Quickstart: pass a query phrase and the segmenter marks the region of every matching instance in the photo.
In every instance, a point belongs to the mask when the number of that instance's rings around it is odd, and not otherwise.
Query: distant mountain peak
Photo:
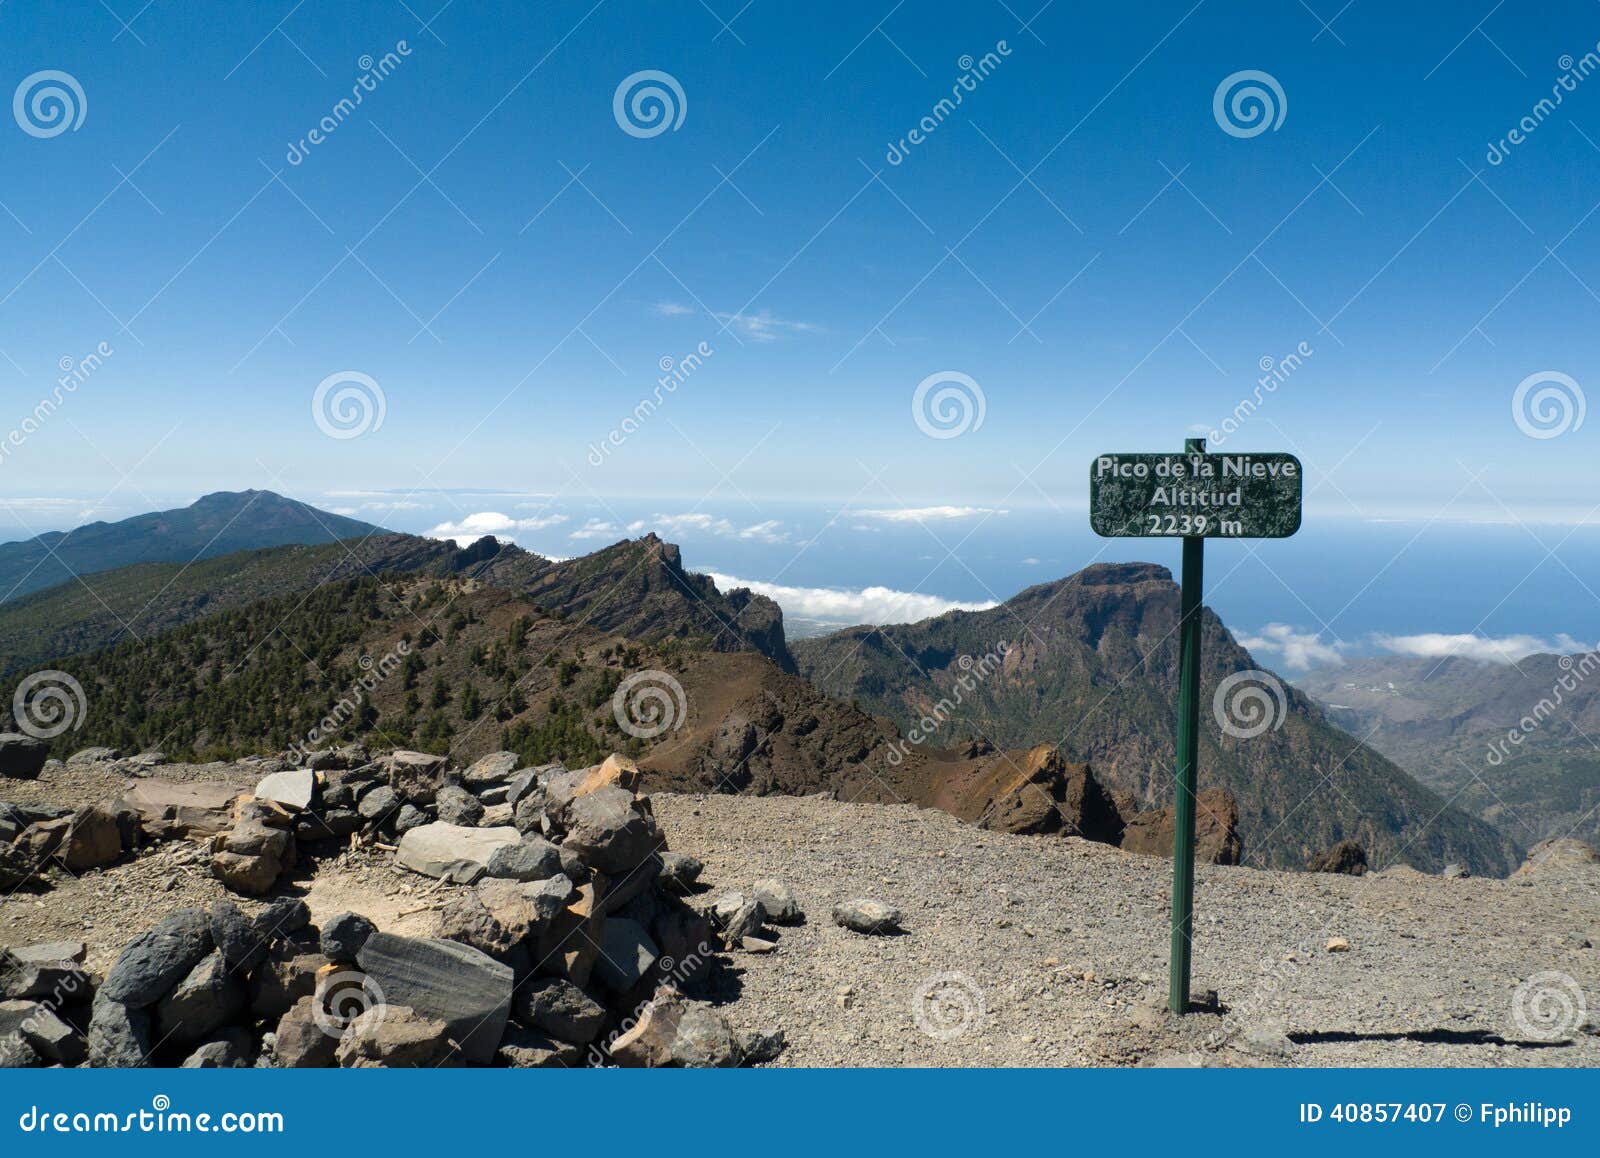
[[[52,532],[30,540],[0,544],[0,602],[90,575],[135,564],[167,562],[189,563],[238,551],[290,545],[313,545],[386,533],[379,526],[327,512],[271,491],[251,490],[210,492],[187,506],[138,515],[116,522],[96,521],[65,532]]]

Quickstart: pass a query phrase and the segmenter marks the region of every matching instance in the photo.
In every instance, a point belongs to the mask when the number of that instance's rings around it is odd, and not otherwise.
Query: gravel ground
[[[1600,865],[1552,860],[1509,881],[1435,878],[1405,868],[1360,878],[1203,866],[1197,875],[1195,988],[1217,990],[1223,1011],[1175,1019],[1164,1012],[1170,863],[1075,839],[1013,836],[979,830],[937,811],[806,798],[655,795],[654,808],[672,849],[697,855],[706,865],[698,906],[772,876],[790,885],[806,915],[804,923],[775,929],[775,952],[734,952],[718,996],[739,1028],[786,1031],[789,1046],[776,1064],[792,1066],[1016,1066],[1023,1065],[1600,1066]],[[48,891],[18,891],[0,901],[0,946],[76,938],[90,943],[90,967],[104,971],[127,941],[177,907],[208,904],[229,894],[211,875],[200,845],[172,841],[78,878],[51,869]],[[429,936],[439,885],[396,868],[380,849],[354,848],[303,862],[291,884],[320,918],[345,909],[363,912],[391,931]],[[122,766],[51,767],[38,782],[5,782],[5,798],[77,805],[117,793],[130,776]],[[900,936],[865,936],[834,925],[831,906],[857,896],[886,900],[904,913]],[[163,766],[156,776],[255,782],[255,768]],[[1542,1014],[1566,1029],[1558,1042],[1541,1041]]]
[[[1600,912],[1600,865],[1547,864],[1540,873],[1507,881],[1435,878],[1404,869],[1362,878],[1202,866],[1196,891],[1195,986],[1217,989],[1226,1013],[1174,1018],[1164,1014],[1170,863],[1075,839],[1011,836],[974,829],[940,812],[804,798],[657,795],[654,807],[672,847],[705,860],[706,900],[769,875],[790,884],[808,918],[803,925],[782,930],[773,954],[734,953],[740,991],[728,1014],[744,1027],[782,1026],[790,1041],[780,1066],[1023,1065],[1600,1066],[1600,947]],[[1518,984],[1548,970],[1567,975],[1587,996],[1588,1024],[1559,1045],[1542,1042],[1517,1025],[1513,1009]],[[876,897],[903,910],[905,935],[867,938],[832,924],[832,904],[856,896]],[[1529,1008],[1557,1008],[1563,992],[1541,983],[1547,998]],[[1332,938],[1348,940],[1348,951],[1326,951]]]

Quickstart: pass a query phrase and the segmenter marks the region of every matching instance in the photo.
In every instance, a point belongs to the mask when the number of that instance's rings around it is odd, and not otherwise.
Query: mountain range
[[[952,612],[917,624],[854,628],[792,644],[802,674],[822,691],[886,716],[907,730],[942,719],[937,735],[980,735],[1002,748],[1057,743],[1070,759],[1088,762],[1102,782],[1150,807],[1171,802],[1176,720],[1179,589],[1165,568],[1150,564],[1095,565],[1066,579],[1034,586],[986,612]],[[1226,788],[1238,802],[1247,863],[1300,868],[1315,853],[1347,838],[1361,843],[1377,866],[1397,858],[1438,870],[1449,858],[1504,872],[1517,863],[1517,848],[1491,825],[1460,812],[1381,755],[1334,727],[1306,696],[1270,672],[1249,676],[1268,714],[1260,734],[1233,735],[1222,726],[1231,698],[1220,682],[1259,669],[1214,613],[1204,611],[1199,783]],[[1005,662],[988,678],[972,680],[974,663],[1004,644]]]
[[[253,549],[191,565],[171,558],[174,536],[141,546],[116,523],[101,533],[144,561],[0,605],[0,663],[12,673],[49,664],[80,681],[90,707],[80,728],[56,741],[59,749],[97,744],[215,758],[366,737],[378,745],[448,750],[462,759],[505,747],[530,760],[586,760],[616,749],[636,756],[656,786],[764,793],[828,792],[846,800],[915,802],[1016,831],[1054,831],[1065,801],[1083,796],[1089,766],[1125,816],[1170,804],[1175,700],[1177,589],[1165,569],[1147,564],[1100,566],[1023,592],[988,612],[955,612],[916,624],[859,628],[790,643],[777,604],[743,589],[726,592],[684,567],[678,548],[651,534],[560,562],[487,538],[466,547],[371,529],[354,541]],[[1335,728],[1305,695],[1287,686],[1273,728],[1247,739],[1227,734],[1205,713],[1200,783],[1232,793],[1248,863],[1294,868],[1340,839],[1360,840],[1376,864],[1399,859],[1434,872],[1454,860],[1481,874],[1504,875],[1519,859],[1515,843]],[[649,672],[669,676],[674,726],[645,739],[624,729],[613,703],[626,680]],[[230,533],[248,539],[257,508],[266,514],[263,534],[289,533],[280,516],[303,505],[255,491],[196,503],[232,509]],[[1220,681],[1256,666],[1218,619],[1206,612],[1205,704]],[[306,521],[324,535],[333,517],[306,507]]]
[[[1551,837],[1573,836],[1594,844],[1600,841],[1600,654],[1536,654],[1505,664],[1455,656],[1439,659],[1392,657],[1357,660],[1311,672],[1300,681],[1307,692],[1320,702],[1329,719],[1390,758],[1427,785],[1529,846]]]

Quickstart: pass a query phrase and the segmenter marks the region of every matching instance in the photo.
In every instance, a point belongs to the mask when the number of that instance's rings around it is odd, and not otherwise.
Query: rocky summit
[[[1600,857],[1576,840],[1541,845],[1509,880],[1369,866],[1353,841],[1331,848],[1305,873],[1237,866],[1220,829],[1198,876],[1195,992],[1211,1014],[1179,1019],[1164,1011],[1168,866],[1132,845],[1171,837],[1164,813],[1125,812],[1088,772],[1043,749],[1015,777],[1047,784],[1083,832],[1042,824],[1014,832],[932,808],[792,796],[644,793],[641,767],[621,754],[589,766],[523,768],[503,754],[466,764],[405,751],[372,754],[351,748],[325,754],[307,776],[274,760],[160,766],[161,777],[130,775],[126,760],[48,761],[36,779],[12,782],[8,815],[72,821],[91,809],[114,819],[120,843],[100,864],[69,873],[58,850],[19,862],[24,875],[0,909],[0,1057],[6,1065],[239,1067],[909,1065],[1600,1065],[1600,1023],[1561,996],[1600,985]],[[487,804],[476,826],[439,820],[453,793],[499,796],[505,779],[523,787],[508,825]]]

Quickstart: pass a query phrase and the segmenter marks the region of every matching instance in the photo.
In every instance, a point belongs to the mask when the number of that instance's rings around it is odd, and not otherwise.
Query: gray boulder
[[[406,750],[396,750],[388,759],[390,786],[404,799],[416,805],[433,804],[438,790],[450,782],[446,757]]]
[[[401,803],[399,795],[388,785],[381,785],[372,789],[361,796],[357,805],[357,812],[365,820],[371,823],[383,824],[392,820]]]
[[[676,893],[687,894],[693,890],[704,869],[703,863],[697,858],[684,853],[667,851],[662,853],[660,857],[661,863],[660,882],[663,888]]]
[[[891,933],[898,930],[901,915],[898,909],[886,903],[866,898],[856,898],[835,905],[832,915],[836,924],[861,934],[874,935]]]
[[[270,946],[270,938],[265,938],[258,932],[254,923],[231,900],[221,900],[213,904],[209,914],[208,926],[213,944],[220,951],[227,967],[242,976],[255,967],[265,956]]]
[[[243,978],[228,968],[220,951],[212,951],[165,997],[155,1005],[155,1028],[159,1040],[180,1043],[195,1043],[203,1041],[240,1016],[246,1007],[247,997]]]
[[[37,778],[48,758],[49,746],[43,741],[18,733],[0,733],[0,777],[31,780]]]
[[[283,1068],[326,1068],[334,1065],[338,1038],[327,1032],[316,1015],[317,999],[314,995],[300,997],[277,1023],[272,1049],[275,1061]]]
[[[562,844],[575,852],[589,865],[616,879],[634,871],[658,850],[662,843],[653,818],[640,809],[630,790],[607,786],[575,798],[562,809],[561,820],[566,833]]]
[[[203,1044],[193,1051],[181,1064],[181,1068],[252,1068],[255,1060],[255,1044],[250,1032],[240,1027],[229,1027],[218,1034],[216,1038]]]
[[[527,835],[515,844],[495,849],[488,862],[487,876],[522,881],[544,880],[562,872],[560,849],[538,835]]]
[[[88,1064],[92,1067],[119,1068],[135,1068],[147,1066],[154,1043],[152,1037],[149,1010],[141,1008],[131,1008],[105,996],[103,988],[93,1001],[87,1041]]]
[[[343,912],[330,918],[321,925],[320,944],[322,953],[331,961],[341,963],[354,963],[361,948],[375,930],[373,923],[363,916],[352,912]]]
[[[209,916],[204,909],[188,908],[173,913],[127,946],[110,969],[97,996],[134,1008],[152,1005],[182,981],[213,948],[209,927]]]
[[[310,809],[316,790],[316,774],[310,767],[276,772],[260,781],[254,793],[258,800],[269,801],[297,811]]]
[[[779,880],[768,878],[755,882],[752,888],[753,895],[762,905],[767,919],[776,924],[794,924],[803,920],[803,913],[791,889]]]
[[[120,759],[122,754],[120,749],[101,746],[93,746],[78,751],[69,756],[66,762],[69,767],[78,767],[91,764],[109,762]]]
[[[403,1005],[378,1005],[367,1010],[353,1020],[336,1046],[336,1056],[339,1066],[357,1068],[429,1068],[460,1063],[444,1023]]]
[[[50,1005],[26,1000],[0,1000],[0,1041],[19,1037],[44,1061],[70,1066],[81,1064],[86,1058],[86,1045],[83,1035],[59,1016]]]
[[[57,1004],[74,999],[75,995],[88,996],[88,979],[77,962],[69,958],[52,959],[39,954],[37,949],[0,950],[0,997],[12,999],[47,999]],[[69,945],[37,947],[49,951],[71,948]]]
[[[624,993],[636,986],[650,971],[659,956],[659,950],[639,923],[628,918],[610,917],[605,922],[602,950],[595,963],[595,972],[614,992]]]
[[[584,1064],[582,1045],[560,1040],[543,1032],[513,1025],[508,1027],[496,1053],[495,1065],[506,1068],[575,1068]]]
[[[393,815],[392,825],[394,832],[398,835],[402,835],[411,830],[431,823],[433,819],[426,811],[411,803],[407,802],[400,805],[398,812]]]
[[[520,763],[520,759],[514,752],[500,751],[481,757],[466,769],[462,776],[463,785],[477,794],[486,788],[507,784]]]
[[[560,978],[534,977],[524,984],[517,993],[517,1016],[528,1026],[562,1040],[583,1044],[591,1042],[597,1037],[606,1020],[607,1014],[605,1007],[570,982]]]
[[[421,874],[462,884],[472,884],[487,872],[489,861],[497,849],[518,843],[522,835],[514,828],[506,827],[481,829],[436,822],[410,829],[401,837],[395,857],[395,863]]]
[[[508,1020],[513,990],[513,970],[472,947],[444,939],[415,939],[379,932],[370,936],[358,955],[359,967],[376,986],[385,1003],[407,1006],[423,1017],[439,1021],[458,1047],[462,1061],[483,1065],[492,1061]]]
[[[476,827],[484,816],[485,806],[473,795],[464,788],[453,785],[447,785],[437,790],[436,809],[439,820],[444,823],[467,827]]]

